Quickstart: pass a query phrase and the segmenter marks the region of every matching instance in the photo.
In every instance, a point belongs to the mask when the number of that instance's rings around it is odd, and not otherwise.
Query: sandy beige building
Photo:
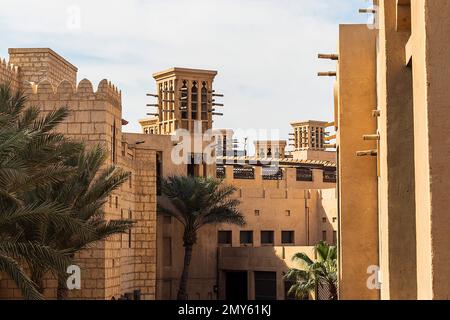
[[[283,275],[292,264],[291,259],[293,253],[301,251],[312,253],[312,246],[321,240],[332,243],[337,241],[336,196],[335,192],[336,170],[332,151],[325,152],[324,135],[319,135],[321,152],[327,153],[327,160],[322,160],[318,155],[314,159],[289,157],[285,156],[286,141],[255,141],[256,156],[246,156],[247,150],[236,150],[233,129],[212,129],[212,116],[219,115],[214,109],[213,96],[223,96],[214,92],[212,84],[216,72],[192,69],[174,68],[154,74],[157,90],[163,89],[158,95],[157,102],[148,106],[158,108],[157,112],[149,114],[151,118],[140,120],[143,133],[154,134],[143,144],[155,149],[164,157],[161,176],[167,176],[175,173],[199,176],[213,176],[237,187],[236,197],[242,202],[240,208],[247,220],[247,225],[241,228],[227,225],[209,226],[200,230],[198,242],[194,248],[190,271],[189,288],[189,299],[262,299],[260,283],[269,283],[269,295],[264,298],[286,299]],[[158,215],[157,242],[157,299],[175,299],[183,266],[184,247],[182,241],[182,225],[170,217]],[[175,128],[188,128],[191,133],[194,127],[201,127],[202,134],[210,130],[214,138],[214,163],[205,164],[201,160],[203,170],[192,170],[190,160],[205,158],[205,154],[200,151],[187,158],[187,162],[176,164],[166,158],[172,154],[172,144],[154,143],[158,141],[169,141],[178,135]],[[191,94],[198,83],[205,85],[205,100]],[[164,105],[164,87],[175,96],[170,106]],[[201,116],[200,104],[206,101],[207,116]],[[163,110],[172,110],[170,118],[165,120]],[[161,122],[169,121],[168,130],[164,130]],[[200,144],[204,147],[208,142]]]
[[[447,86],[450,70],[446,62],[449,52],[448,37],[450,29],[450,3],[445,0],[374,0],[375,25],[341,25],[339,29],[338,55],[324,56],[338,61],[335,88],[335,125],[337,132],[339,216],[340,299],[448,299],[450,292],[449,268],[450,254],[450,234],[447,191],[449,187],[447,155],[450,148],[447,140],[450,96]],[[377,272],[371,266],[380,267],[376,282],[370,277]]]
[[[228,225],[209,226],[200,231],[197,244],[194,249],[190,272],[189,289],[189,299],[259,299],[263,298],[286,299],[283,275],[293,264],[291,260],[293,253],[302,251],[312,254],[312,246],[322,240],[332,243],[337,242],[337,218],[334,162],[280,159],[275,166],[265,166],[259,157],[217,157],[216,177],[237,187],[236,197],[241,201],[240,209],[245,216],[247,223],[244,227]],[[158,230],[157,299],[175,299],[183,264],[182,225],[168,217],[158,216]],[[257,285],[265,282],[266,277],[271,285],[268,289],[271,295],[265,296],[260,292],[266,292]]]
[[[0,81],[10,83],[15,90],[22,89],[28,97],[28,104],[38,106],[45,112],[64,105],[70,108],[71,114],[58,130],[72,138],[82,140],[89,144],[104,144],[110,151],[109,164],[114,163],[131,172],[131,179],[110,197],[105,209],[107,219],[130,218],[136,221],[136,226],[128,234],[114,236],[97,244],[94,248],[81,252],[76,260],[81,269],[81,290],[71,290],[68,297],[87,299],[106,299],[139,296],[143,299],[155,299],[156,280],[156,150],[138,144],[145,135],[128,135],[122,131],[122,126],[127,123],[122,117],[121,92],[107,80],[102,80],[94,91],[92,83],[85,79],[77,83],[77,68],[49,48],[28,48],[26,49],[9,49],[9,64],[3,60],[0,66]],[[21,298],[20,292],[11,280],[0,274],[0,298]],[[55,298],[57,282],[49,277],[45,282],[45,295],[49,298]]]
[[[231,129],[213,129],[213,117],[222,115],[217,109],[223,105],[218,101],[223,95],[215,92],[212,85],[217,71],[180,68],[173,68],[154,74],[156,92],[147,95],[156,100],[147,107],[157,107],[156,111],[140,121],[143,133],[124,133],[123,128],[128,123],[122,116],[121,92],[107,80],[101,81],[95,91],[91,82],[85,79],[77,83],[77,68],[49,48],[9,49],[10,60],[0,62],[0,82],[10,82],[14,90],[21,89],[28,95],[28,104],[38,106],[45,112],[66,104],[72,112],[58,130],[72,138],[105,145],[110,151],[109,163],[114,163],[132,172],[131,179],[112,195],[105,207],[106,219],[130,218],[138,222],[128,234],[112,237],[81,253],[76,260],[82,271],[82,289],[70,291],[69,298],[94,299],[128,299],[138,296],[142,299],[175,299],[182,267],[183,253],[181,225],[169,217],[156,215],[156,203],[161,201],[159,183],[161,178],[174,175],[213,176],[237,187],[236,197],[241,201],[241,209],[248,223],[242,228],[225,225],[208,227],[201,231],[198,243],[194,250],[189,288],[189,299],[222,299],[227,298],[258,299],[262,298],[285,299],[288,285],[284,283],[283,274],[292,265],[291,258],[295,252],[302,251],[312,255],[312,246],[321,240],[337,243],[336,178],[334,152],[325,150],[324,134],[318,134],[319,149],[314,157],[286,155],[286,141],[258,141],[256,149],[264,152],[251,157],[244,150],[234,150],[235,140]],[[20,298],[20,292],[6,276],[0,274],[0,298]],[[45,283],[47,298],[55,298],[56,282],[49,276]],[[315,127],[309,127],[309,134],[316,135]]]
[[[290,123],[293,131],[290,135],[291,146],[293,147],[291,154],[295,159],[322,160],[327,160],[332,162],[336,162],[335,144],[328,142],[333,141],[334,135],[330,135],[327,129],[331,124],[323,121],[316,121],[311,120],[307,121],[297,122]]]

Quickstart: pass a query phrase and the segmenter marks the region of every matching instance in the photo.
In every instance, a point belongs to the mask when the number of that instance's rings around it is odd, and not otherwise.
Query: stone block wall
[[[61,81],[65,80],[70,82],[75,88],[77,80],[77,68],[71,64],[51,49],[47,48],[11,48],[8,50],[10,57],[10,63],[19,66],[20,80],[38,83],[46,79],[55,86],[58,86]]]
[[[16,66],[10,63],[5,61],[5,59],[0,59],[0,83],[9,83],[11,86],[13,90],[17,90],[19,87],[19,68]]]
[[[102,144],[110,151],[107,165],[115,164],[132,173],[132,178],[113,193],[105,207],[106,219],[130,218],[136,221],[135,227],[129,233],[113,236],[104,241],[97,242],[95,246],[78,254],[75,263],[81,267],[81,290],[73,290],[69,292],[69,298],[78,299],[116,299],[125,294],[140,289],[143,299],[155,299],[156,256],[156,152],[151,149],[122,143],[122,122],[121,93],[108,80],[102,80],[95,92],[91,82],[85,79],[76,84],[76,69],[62,63],[51,51],[39,52],[39,49],[17,51],[9,49],[14,61],[25,64],[25,68],[19,64],[20,85],[28,97],[28,104],[40,107],[45,112],[49,112],[58,107],[67,106],[70,111],[69,117],[58,127],[58,131],[73,139],[85,141],[89,145]],[[21,298],[20,292],[7,277],[0,275],[0,298],[9,299]],[[46,298],[56,298],[57,281],[49,276],[44,281]],[[27,66],[26,58],[35,63],[33,68]],[[3,64],[0,66],[0,81],[4,81],[2,75]],[[39,67],[49,68],[41,75]],[[35,84],[33,80],[38,80],[41,76],[45,78]],[[37,50],[40,58],[35,57]]]

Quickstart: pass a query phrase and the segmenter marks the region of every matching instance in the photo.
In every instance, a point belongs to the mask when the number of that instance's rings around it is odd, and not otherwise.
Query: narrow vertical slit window
[[[206,120],[208,119],[207,115],[208,107],[208,95],[207,84],[204,80],[202,83],[201,96],[201,120]]]
[[[183,81],[183,85],[181,88],[181,104],[180,102],[181,110],[181,115],[182,119],[187,119],[188,117],[188,92],[187,81],[185,80]]]
[[[171,101],[174,101],[174,95],[173,82],[171,79],[169,82],[169,94],[168,94],[170,102],[169,103],[169,110],[174,111],[174,103]],[[169,117],[170,120],[173,120],[175,116],[175,114],[174,112],[170,112],[168,117]]]
[[[163,97],[162,108],[163,110],[167,110],[168,108],[168,101],[167,103],[168,97],[168,83],[166,82],[164,82],[164,90]],[[164,121],[168,120],[169,114],[168,112],[162,112],[162,120]]]
[[[111,127],[111,159],[114,164],[116,161],[116,124],[114,119],[113,125]]]
[[[132,246],[132,231],[131,227],[128,231],[128,247],[131,248]],[[132,212],[133,211],[129,210],[129,220],[132,220]]]
[[[198,82],[194,81],[191,90],[191,116],[192,120],[197,120],[198,108],[198,88],[197,83]]]

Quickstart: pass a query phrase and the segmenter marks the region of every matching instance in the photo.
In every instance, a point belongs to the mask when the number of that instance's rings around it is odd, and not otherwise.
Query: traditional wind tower
[[[155,112],[147,113],[151,118],[143,119],[139,121],[145,134],[150,134],[179,136],[179,141],[170,144],[170,148],[181,148],[180,152],[176,152],[183,160],[187,167],[187,175],[204,176],[215,174],[215,149],[210,147],[214,142],[214,137],[211,130],[208,136],[204,133],[212,128],[213,116],[222,116],[223,114],[215,111],[215,107],[222,107],[223,103],[216,103],[215,99],[224,95],[215,93],[213,89],[213,82],[218,71],[181,68],[173,68],[153,74],[156,84],[157,93],[150,93],[146,95],[155,98],[155,103],[146,104],[150,107],[157,108]],[[185,140],[186,130],[190,139]]]
[[[325,141],[326,129],[327,122],[317,121],[305,121],[303,122],[298,122],[290,124],[294,130],[293,136],[294,146],[296,151],[301,150],[311,150],[324,151],[326,147]]]
[[[214,115],[224,115],[215,111],[215,107],[223,106],[223,104],[214,102],[216,97],[223,97],[222,93],[217,95],[213,89],[213,82],[218,71],[181,68],[172,68],[170,69],[153,74],[157,87],[157,94],[146,94],[148,95],[157,98],[157,103],[146,105],[157,108],[157,112],[147,114],[154,116],[157,121],[157,132],[160,134],[169,134],[173,133],[178,129],[186,129],[193,133],[195,126],[199,127],[197,133],[202,133],[212,128],[213,118]]]
[[[329,150],[335,148],[335,144],[330,144],[327,142],[335,138],[335,136],[331,136],[326,132],[326,128],[333,124],[327,122],[310,120],[307,121],[291,123],[294,132],[290,134],[291,138],[289,139],[291,142],[290,146],[294,146],[294,150],[292,153],[294,159],[313,160],[321,160],[336,161],[335,150]]]

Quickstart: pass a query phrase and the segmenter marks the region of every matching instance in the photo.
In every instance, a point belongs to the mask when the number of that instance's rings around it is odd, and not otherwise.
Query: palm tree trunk
[[[337,300],[338,298],[337,288],[335,284],[336,283],[331,282],[330,284],[329,282],[329,289],[330,299],[333,300]]]
[[[57,300],[66,300],[67,296],[67,292],[66,279],[60,275],[58,275],[58,279],[57,296]]]
[[[184,263],[182,275],[180,280],[179,289],[177,297],[178,300],[187,300],[188,296],[187,295],[187,288],[189,272],[189,268],[191,260],[192,255],[193,245],[191,244],[186,244],[185,247]]]

